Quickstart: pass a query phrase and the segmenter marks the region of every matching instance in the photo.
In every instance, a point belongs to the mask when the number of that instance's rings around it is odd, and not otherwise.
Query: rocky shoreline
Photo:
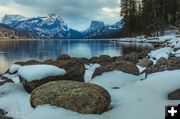
[[[84,77],[86,69],[85,65],[95,64],[99,64],[101,66],[96,68],[92,75],[92,80],[96,77],[101,75],[106,72],[116,71],[120,71],[125,73],[139,76],[140,75],[145,74],[144,81],[148,75],[153,73],[165,71],[180,70],[180,57],[176,56],[175,52],[179,50],[180,48],[177,48],[177,45],[180,41],[176,41],[176,45],[173,41],[169,41],[162,44],[161,47],[157,48],[152,51],[133,52],[129,53],[124,56],[115,57],[111,57],[107,55],[102,55],[98,57],[93,57],[89,59],[85,58],[81,58],[71,57],[68,55],[64,54],[58,57],[56,60],[38,61],[33,60],[25,62],[17,62],[9,68],[7,72],[1,75],[0,82],[0,86],[10,82],[11,83],[15,82],[10,78],[14,75],[17,75],[21,83],[26,91],[31,94],[30,102],[33,107],[44,104],[49,104],[68,109],[78,112],[86,114],[100,114],[108,110],[111,101],[111,97],[107,90],[102,87],[92,84],[84,83],[85,81]],[[35,66],[35,65],[48,66],[54,66],[61,69],[65,69],[65,74],[58,75],[52,76],[52,72],[45,76],[38,79],[35,78],[30,81],[25,74],[20,73],[20,69],[23,70],[22,67]],[[180,92],[178,88],[177,90],[169,94],[167,97],[170,100],[180,100]],[[156,57],[159,52],[161,56]],[[29,73],[30,76],[34,74],[34,73]],[[167,47],[171,47],[167,50]],[[140,71],[140,68],[144,70]]]

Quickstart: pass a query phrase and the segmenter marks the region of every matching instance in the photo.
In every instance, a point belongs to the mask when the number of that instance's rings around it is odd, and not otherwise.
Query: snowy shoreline
[[[158,48],[151,51],[145,55],[146,60],[140,59],[136,59],[136,54],[131,55],[122,57],[118,57],[114,62],[113,58],[106,56],[96,59],[102,62],[97,62],[88,64],[84,64],[85,68],[84,81],[86,83],[96,84],[102,87],[108,91],[111,96],[110,110],[107,111],[99,115],[95,114],[82,114],[68,110],[64,109],[64,108],[47,105],[38,106],[37,108],[33,109],[30,104],[29,99],[31,94],[27,93],[22,85],[19,80],[20,76],[22,76],[30,81],[34,80],[48,76],[59,75],[57,74],[63,75],[68,72],[68,69],[66,73],[63,69],[57,67],[51,66],[51,70],[48,70],[49,66],[42,64],[45,62],[35,62],[35,64],[31,64],[32,62],[28,62],[30,66],[22,66],[26,63],[19,65],[14,65],[10,67],[9,72],[1,76],[0,83],[3,81],[1,78],[6,77],[13,80],[14,83],[9,82],[4,84],[0,86],[0,108],[8,112],[7,116],[13,117],[15,119],[33,119],[31,118],[40,119],[47,119],[51,118],[56,119],[95,119],[134,119],[164,119],[165,113],[165,106],[170,105],[175,105],[180,104],[180,100],[168,100],[168,94],[180,88],[180,82],[179,78],[180,68],[180,39],[175,36],[166,36],[159,38],[161,42],[163,47]],[[117,67],[111,64],[117,61],[121,60],[130,60],[127,62],[135,62],[135,64],[138,68],[140,73],[139,75],[134,75],[130,73],[125,72],[127,67],[123,67],[123,69],[115,69],[111,70],[111,68]],[[101,68],[99,67],[110,68],[110,70],[108,70],[99,75],[98,75],[93,78],[92,77],[97,68]],[[144,70],[155,67],[157,71],[157,66],[159,67],[158,71],[154,72],[153,71],[149,74],[143,73]],[[70,60],[70,57],[64,55],[63,59],[61,56],[60,60]],[[148,63],[147,67],[143,67],[136,64],[143,64],[145,60],[145,64]],[[50,61],[50,64],[57,65],[55,61]],[[40,68],[42,72],[38,72],[38,68]],[[81,60],[82,62],[86,62],[85,60]],[[174,62],[176,66],[174,68]],[[63,65],[66,61],[62,63]],[[94,61],[95,59],[91,59]],[[168,67],[166,70],[166,66]]]

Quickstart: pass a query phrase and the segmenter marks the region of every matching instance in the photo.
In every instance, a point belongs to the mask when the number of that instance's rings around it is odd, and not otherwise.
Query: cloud
[[[55,13],[61,16],[69,26],[74,28],[77,29],[82,30],[88,27],[91,21],[91,20],[98,19],[96,20],[101,20],[109,24],[113,24],[119,20],[119,9],[118,11],[119,4],[119,0],[6,0],[6,2],[4,2],[0,1],[0,6],[5,6],[6,8],[10,7],[8,8],[16,9],[14,14],[20,13],[21,14],[27,16],[45,15],[49,13]],[[12,13],[8,11],[7,11],[7,13]],[[0,13],[1,14],[5,13],[3,12],[4,13]]]

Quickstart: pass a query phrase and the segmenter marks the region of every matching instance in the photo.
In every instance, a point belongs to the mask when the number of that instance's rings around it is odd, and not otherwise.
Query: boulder
[[[61,107],[77,112],[85,114],[100,114],[108,110],[109,105],[111,101],[111,98],[108,92],[103,88],[94,84],[84,83],[72,81],[54,81],[43,85],[35,89],[31,94],[30,101],[33,108],[34,108],[40,105],[49,104],[53,106]]]
[[[113,62],[113,60],[110,56],[106,55],[102,55],[98,58],[97,63],[98,63],[102,66],[107,65]]]
[[[144,50],[138,54],[138,58],[141,59],[146,58],[147,57],[149,52],[151,51],[148,50]]]
[[[122,60],[130,62],[135,64],[138,63],[139,59],[139,54],[137,52],[133,52],[128,54],[127,54],[124,56],[123,56]]]
[[[169,70],[175,70],[180,69],[180,57],[172,57],[168,59],[168,67],[167,65],[168,69]]]
[[[131,74],[135,75],[139,75],[140,74],[139,71],[138,67],[134,64],[130,62],[124,61],[119,61],[105,66],[103,66],[96,68],[92,76],[93,79],[94,77],[100,75],[105,72],[108,72],[116,70]]]
[[[180,58],[178,57],[172,57],[167,60],[164,58],[160,58],[157,62],[157,63],[153,65],[146,69],[146,74],[152,74],[150,73],[160,72],[168,70],[171,71],[172,70],[176,70],[180,69]]]
[[[144,58],[137,63],[137,65],[141,66],[142,67],[148,67],[152,65],[153,65],[153,61],[148,59],[147,57],[145,58]]]
[[[89,65],[90,63],[89,59],[85,58],[78,58],[80,61],[81,62],[84,64],[85,64]]]
[[[43,64],[43,62],[34,60],[28,60],[30,61],[22,62],[17,62],[14,64],[18,64],[22,66],[29,65],[42,64]]]
[[[158,60],[157,59],[157,63],[147,68],[145,72],[146,72],[146,75],[151,74],[156,72],[160,72],[165,71],[168,69],[168,61],[164,58],[163,57],[161,58]]]
[[[93,57],[89,59],[89,62],[94,64],[97,63],[98,57]]]
[[[57,59],[58,60],[70,60],[72,58],[70,56],[66,54],[64,54],[60,55]]]
[[[168,99],[171,100],[180,100],[180,89],[178,89],[168,94]]]
[[[115,62],[120,61],[124,60],[123,59],[123,58],[124,57],[120,56],[116,58],[115,61]]]
[[[78,59],[74,58],[73,58],[69,60],[58,60],[50,62],[46,62],[46,64],[48,64],[56,66],[60,68],[62,68],[66,70],[66,74],[62,76],[52,76],[46,77],[42,79],[37,80],[29,81],[21,76],[19,76],[20,78],[21,83],[23,84],[26,91],[30,93],[36,88],[42,85],[43,84],[47,83],[51,81],[67,80],[71,80],[73,79],[75,81],[84,82],[85,67],[83,63]]]

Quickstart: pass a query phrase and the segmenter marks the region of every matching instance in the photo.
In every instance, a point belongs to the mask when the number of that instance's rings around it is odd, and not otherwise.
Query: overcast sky
[[[92,20],[99,20],[103,21],[107,24],[113,24],[118,21],[120,20],[119,11],[119,1],[121,0],[0,0],[0,18],[1,18],[6,14],[20,14],[27,17],[42,16],[44,16],[50,13],[54,13],[61,16],[68,25],[69,27],[80,30],[83,30],[87,28]]]

